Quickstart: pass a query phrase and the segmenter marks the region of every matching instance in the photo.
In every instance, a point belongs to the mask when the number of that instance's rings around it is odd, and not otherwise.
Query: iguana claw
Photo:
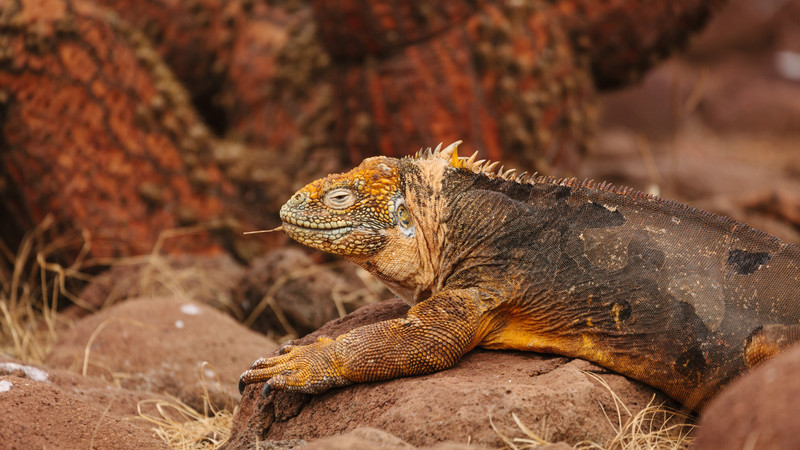
[[[267,381],[262,391],[262,396],[266,396],[273,390],[284,390],[308,393],[317,393],[325,391],[331,388],[351,384],[350,380],[343,375],[342,368],[335,351],[335,340],[328,338],[322,338],[314,343],[304,346],[286,346],[282,348],[277,356],[260,358],[253,363],[250,368],[241,375],[239,383],[240,393],[247,384]]]

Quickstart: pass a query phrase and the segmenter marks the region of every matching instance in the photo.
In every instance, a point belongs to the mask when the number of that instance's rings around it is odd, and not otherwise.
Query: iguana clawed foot
[[[246,385],[266,381],[261,395],[266,396],[273,390],[286,390],[312,394],[322,392],[332,388],[353,383],[343,375],[340,360],[335,351],[336,341],[325,337],[309,345],[303,346],[286,345],[280,349],[278,356],[260,358],[253,363],[249,369],[242,374],[239,381],[239,390],[241,394]]]

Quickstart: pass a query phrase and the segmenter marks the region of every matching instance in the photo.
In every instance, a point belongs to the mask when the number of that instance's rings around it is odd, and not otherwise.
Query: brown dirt
[[[85,366],[87,375],[115,382],[127,389],[168,394],[180,399],[201,412],[204,406],[203,396],[206,390],[212,403],[218,407],[231,407],[239,401],[237,387],[239,375],[261,354],[275,348],[275,344],[263,336],[244,328],[228,316],[197,301],[166,297],[129,300],[82,319],[57,341],[46,360],[46,366],[69,369],[82,374]]]
[[[427,449],[434,450],[487,450],[491,448],[475,444],[448,442],[436,444],[432,446],[417,447],[389,433],[375,428],[365,427],[360,427],[342,434],[319,439],[309,443],[303,450],[370,450],[374,449],[393,450]],[[564,450],[551,446],[544,446],[542,450]],[[567,450],[573,448],[566,445]]]
[[[148,392],[131,391],[99,379],[83,377],[64,370],[26,365],[16,361],[0,358],[0,401],[7,409],[0,424],[0,440],[5,448],[15,449],[34,448],[73,448],[77,449],[96,448],[166,448],[165,444],[153,434],[151,424],[138,417],[137,406],[143,400],[165,400],[164,396]],[[144,410],[154,414],[153,408],[144,406]]]
[[[494,447],[504,444],[490,423],[493,423],[503,435],[521,437],[522,433],[514,423],[511,414],[515,413],[525,424],[553,442],[564,441],[574,443],[587,439],[603,443],[615,435],[604,414],[616,415],[611,394],[586,372],[595,373],[612,388],[634,412],[644,408],[655,394],[659,401],[667,401],[666,397],[645,386],[581,360],[521,352],[474,350],[466,355],[454,368],[430,375],[392,380],[387,382],[356,385],[315,396],[277,392],[265,398],[260,397],[260,385],[252,385],[245,390],[227,449],[249,448],[257,441],[318,438],[348,432],[360,427],[378,428],[416,446],[428,446],[443,442],[467,442]],[[403,315],[408,308],[398,299],[364,307],[347,317],[333,322],[296,343],[308,343],[320,335],[336,336],[355,327]]]

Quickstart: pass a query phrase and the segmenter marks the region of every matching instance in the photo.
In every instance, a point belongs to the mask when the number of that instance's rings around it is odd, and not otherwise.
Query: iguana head
[[[361,165],[346,173],[333,175],[314,181],[297,192],[280,210],[283,230],[292,238],[305,245],[328,252],[348,256],[368,256],[385,248],[388,229],[397,228],[405,235],[413,235],[414,231],[402,194],[402,184],[399,168],[400,160],[386,157],[375,157],[364,160]]]
[[[361,266],[384,282],[393,291],[411,304],[430,294],[435,287],[437,260],[440,256],[443,243],[443,227],[441,216],[443,196],[433,195],[440,188],[444,172],[452,168],[463,168],[465,161],[459,158],[456,151],[459,141],[443,149],[439,147],[418,153],[416,157],[399,159],[384,157],[368,158],[350,172],[332,175],[309,184],[296,193],[281,209],[282,230],[298,242],[320,250],[341,255]]]

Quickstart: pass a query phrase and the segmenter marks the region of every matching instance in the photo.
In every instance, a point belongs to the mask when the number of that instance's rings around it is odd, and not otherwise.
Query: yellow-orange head
[[[284,231],[292,238],[305,245],[328,252],[347,256],[370,255],[382,249],[386,243],[385,230],[397,226],[406,233],[413,235],[414,231],[402,197],[402,182],[399,170],[400,160],[386,157],[373,157],[365,160],[357,167],[347,173],[330,175],[309,184],[297,192],[281,209],[280,214]]]

